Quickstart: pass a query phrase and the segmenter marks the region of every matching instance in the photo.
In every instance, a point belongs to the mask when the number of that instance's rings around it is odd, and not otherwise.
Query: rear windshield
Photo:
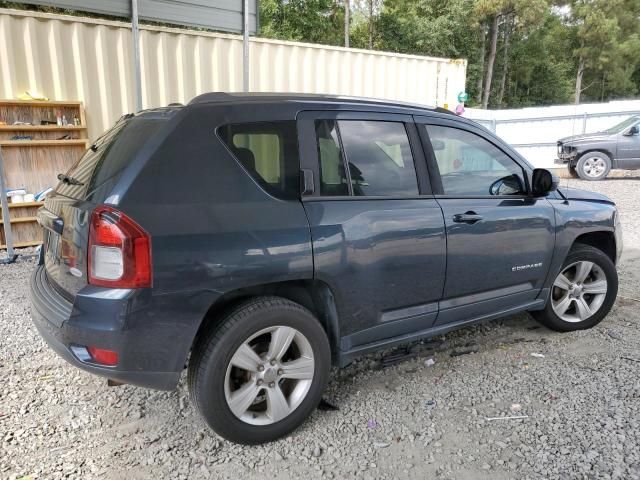
[[[88,149],[83,156],[66,174],[73,183],[60,182],[55,190],[59,194],[73,198],[87,198],[107,181],[116,179],[133,158],[144,142],[158,130],[166,120],[162,119],[137,118],[130,115],[123,117]]]

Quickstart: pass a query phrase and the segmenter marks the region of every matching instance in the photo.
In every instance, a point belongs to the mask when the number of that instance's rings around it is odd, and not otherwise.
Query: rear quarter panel
[[[249,117],[245,109],[204,105],[187,108],[181,113],[174,126],[146,163],[135,165],[114,192],[111,200],[117,200],[118,208],[135,220],[152,236],[153,287],[151,298],[140,315],[131,316],[131,322],[140,322],[128,328],[145,329],[144,322],[165,326],[165,336],[172,335],[169,344],[173,349],[186,353],[208,309],[224,293],[253,285],[313,277],[313,263],[309,226],[301,202],[279,200],[264,192],[228,151],[214,131],[220,125],[241,121],[258,121],[270,112],[255,112]],[[271,112],[269,119],[278,118]]]

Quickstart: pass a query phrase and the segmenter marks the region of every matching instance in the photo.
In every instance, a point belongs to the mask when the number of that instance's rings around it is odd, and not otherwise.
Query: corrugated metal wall
[[[134,96],[130,25],[124,23],[5,9],[0,9],[0,98],[14,98],[26,90],[35,90],[55,100],[82,100],[85,104],[90,138],[95,138],[124,113],[134,111]],[[453,108],[458,93],[465,90],[466,61],[423,57],[260,39],[251,39],[251,91],[323,93],[384,98],[441,106],[447,102]],[[141,53],[144,108],[162,106],[172,102],[185,103],[198,94],[209,91],[240,91],[242,87],[242,42],[239,36],[157,27],[141,28]]]

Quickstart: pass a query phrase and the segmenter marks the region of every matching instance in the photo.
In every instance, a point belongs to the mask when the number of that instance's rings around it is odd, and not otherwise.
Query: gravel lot
[[[570,185],[610,194],[620,207],[625,236],[625,252],[620,267],[620,297],[606,321],[590,331],[559,335],[539,326],[525,314],[465,329],[411,348],[414,357],[383,368],[380,355],[369,356],[334,374],[325,398],[340,410],[317,410],[310,420],[290,437],[266,446],[244,447],[229,443],[212,434],[196,414],[183,381],[176,392],[158,392],[128,386],[107,387],[105,380],[75,369],[50,352],[31,325],[26,284],[34,262],[22,259],[14,265],[0,267],[0,376],[0,478],[261,478],[390,478],[504,479],[544,478],[605,478],[640,479],[640,217],[640,177],[627,176],[594,184],[570,180]],[[528,418],[492,420],[486,418],[521,414]]]

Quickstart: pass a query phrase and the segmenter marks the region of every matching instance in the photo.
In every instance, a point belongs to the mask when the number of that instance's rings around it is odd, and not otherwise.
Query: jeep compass
[[[622,246],[618,213],[612,201],[599,194],[562,188],[547,170],[533,168],[518,153],[480,125],[442,110],[373,100],[323,96],[213,93],[198,96],[187,105],[155,109],[121,117],[61,179],[37,215],[45,240],[31,283],[33,321],[48,344],[71,364],[111,380],[158,389],[175,389],[186,364],[191,398],[210,427],[228,440],[249,444],[271,441],[295,430],[318,405],[332,365],[343,366],[367,352],[429,337],[482,321],[526,311],[551,329],[564,332],[594,327],[610,311],[618,290],[616,266]]]

